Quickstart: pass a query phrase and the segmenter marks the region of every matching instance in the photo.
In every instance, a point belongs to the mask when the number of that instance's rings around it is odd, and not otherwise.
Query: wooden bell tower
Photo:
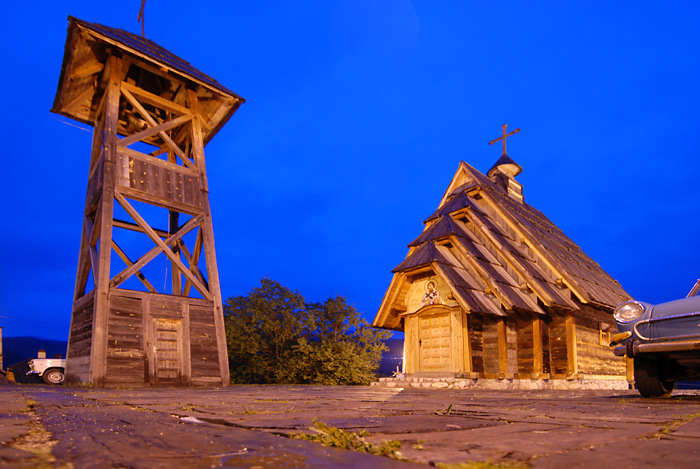
[[[69,17],[69,27],[62,70],[52,111],[94,127],[84,215],[67,356],[67,380],[100,386],[115,384],[165,384],[228,385],[229,372],[218,274],[203,148],[245,100],[148,39],[123,31]]]

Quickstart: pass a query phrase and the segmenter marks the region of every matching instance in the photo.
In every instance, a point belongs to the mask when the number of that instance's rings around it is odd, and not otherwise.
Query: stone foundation
[[[421,377],[406,377],[402,374],[396,377],[386,378],[380,378],[378,382],[374,382],[370,386],[375,386],[395,388],[420,388],[443,389],[471,389],[518,390],[625,390],[630,389],[630,385],[624,378],[608,377],[604,379],[589,377],[580,377],[572,379],[520,379],[514,378],[494,379],[441,377],[437,378]]]

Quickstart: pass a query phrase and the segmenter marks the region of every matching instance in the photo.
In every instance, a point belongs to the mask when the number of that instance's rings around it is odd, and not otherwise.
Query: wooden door
[[[156,318],[154,321],[154,336],[155,340],[154,351],[154,376],[156,384],[171,384],[182,383],[184,378],[183,368],[181,330],[181,319],[168,319]]]
[[[452,352],[451,335],[450,312],[427,316],[418,316],[418,322],[419,344],[419,371],[424,372],[452,372]]]

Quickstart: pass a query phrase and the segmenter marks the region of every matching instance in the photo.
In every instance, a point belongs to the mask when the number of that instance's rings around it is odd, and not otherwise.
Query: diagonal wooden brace
[[[203,296],[208,299],[212,299],[211,295],[204,285],[189,271],[169,248],[190,231],[201,223],[204,217],[200,216],[194,217],[175,233],[164,241],[156,234],[138,213],[126,200],[121,194],[115,192],[115,197],[120,204],[134,219],[149,237],[155,242],[156,246],[143,256],[136,262],[118,274],[111,281],[109,286],[113,288],[119,285],[153,259],[161,252],[165,253],[192,283]]]
[[[149,137],[182,125],[192,120],[190,115],[185,115],[162,123],[158,125],[152,126],[140,132],[122,138],[118,141],[118,145],[123,146],[127,146],[139,141],[141,141]]]

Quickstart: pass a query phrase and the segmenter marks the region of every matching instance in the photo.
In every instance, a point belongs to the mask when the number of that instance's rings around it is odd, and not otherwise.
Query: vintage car
[[[682,380],[700,380],[700,280],[698,280],[686,298],[655,305],[633,300],[620,304],[613,313],[619,332],[612,337],[611,346],[615,347],[614,354],[620,356],[627,356],[634,359],[634,371],[635,385],[642,397],[661,397],[670,395],[677,381]]]
[[[48,359],[46,358],[35,358],[28,361],[28,365],[30,370],[25,374],[30,375],[38,375],[46,384],[60,384],[64,381],[65,375],[65,359],[57,358]]]

